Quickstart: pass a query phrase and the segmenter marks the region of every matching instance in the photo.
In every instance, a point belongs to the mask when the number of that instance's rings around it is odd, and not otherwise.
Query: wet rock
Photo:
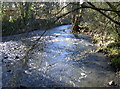
[[[107,62],[109,63],[107,64],[112,66],[112,62]]]
[[[85,73],[81,73],[81,76],[85,76],[86,74]]]
[[[63,32],[65,32],[65,29],[63,29]]]
[[[20,86],[21,89],[29,89],[25,86]]]
[[[13,88],[14,89],[29,89],[25,86],[21,86]]]
[[[7,64],[6,63],[6,67],[9,67],[11,65]]]
[[[105,51],[103,49],[99,49],[97,52],[99,53]]]
[[[4,59],[7,59],[8,57],[9,56],[5,56]]]
[[[19,56],[16,56],[15,59],[19,59]]]
[[[11,72],[11,70],[6,71],[9,72]]]
[[[113,80],[107,83],[109,84],[107,85],[112,86],[117,86],[117,85]]]
[[[13,48],[15,50],[18,48]]]

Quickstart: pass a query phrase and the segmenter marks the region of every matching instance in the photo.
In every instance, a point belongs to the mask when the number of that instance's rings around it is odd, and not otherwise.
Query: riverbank
[[[83,26],[83,29],[80,29],[80,32],[73,32],[73,33],[78,35],[80,34],[84,34],[90,36],[92,39],[92,43],[94,43],[97,47],[97,48],[96,52],[104,54],[108,60],[109,60],[108,65],[112,66],[115,72],[116,78],[114,81],[115,81],[119,84],[117,85],[120,86],[120,42],[115,42],[115,40],[110,37],[110,34],[103,34],[99,32],[95,32],[89,29],[85,29],[87,28]]]
[[[56,21],[56,23],[53,23],[54,20],[55,22],[55,17],[54,19],[29,19],[27,22],[27,24],[25,24],[19,19],[18,19],[13,22],[9,22],[9,20],[6,20],[2,22],[2,36],[8,36],[12,35],[25,33],[34,31],[40,29],[44,30],[48,29],[46,30],[53,28],[57,26],[69,24],[71,24],[71,22],[69,18],[64,18],[58,21]]]

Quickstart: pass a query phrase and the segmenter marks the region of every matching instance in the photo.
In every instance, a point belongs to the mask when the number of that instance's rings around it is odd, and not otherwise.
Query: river
[[[84,35],[75,36],[72,32],[71,34],[71,28],[70,30],[71,25],[63,25],[51,29],[46,32],[44,36],[42,36],[42,39],[38,41],[37,45],[35,47],[30,53],[28,57],[29,60],[25,68],[21,67],[23,64],[21,60],[25,55],[25,53],[28,48],[42,33],[45,30],[38,30],[26,33],[20,34],[4,37],[2,42],[0,42],[0,53],[2,56],[1,60],[2,62],[1,67],[2,65],[2,86],[5,87],[16,86],[37,87],[103,87],[107,86],[108,82],[115,79],[115,74],[113,70],[108,63],[109,62],[104,55],[95,51],[97,47],[91,42],[92,40],[90,36]]]

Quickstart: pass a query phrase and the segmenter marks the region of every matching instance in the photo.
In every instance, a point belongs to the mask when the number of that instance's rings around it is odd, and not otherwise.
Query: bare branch
[[[58,17],[57,18],[54,22],[55,23],[56,22],[61,18],[73,12],[82,8],[89,8],[97,11],[102,14],[113,22],[119,25],[120,25],[120,22],[114,20],[110,17],[101,11],[101,10],[106,11],[112,11],[114,10],[104,9],[100,8],[96,8],[92,3],[92,5],[88,2],[92,7],[88,6],[82,6],[73,10],[70,11]],[[114,11],[115,12],[120,12],[120,11]]]
[[[117,21],[111,18],[111,17],[104,13],[99,9],[98,8],[96,9],[95,5],[91,4],[93,3],[88,2],[86,2],[94,8],[90,8],[96,10],[97,11],[103,15],[116,24],[120,26],[120,22]],[[120,12],[120,11],[119,10],[119,12]]]
[[[109,6],[111,9],[116,11],[117,10],[116,7],[109,2],[106,2]],[[116,12],[116,13],[120,18],[120,16],[119,12]]]
[[[72,3],[67,4],[66,6],[62,7],[60,11],[59,11],[55,14],[53,15],[59,15],[57,14],[61,13],[62,10],[70,5]]]

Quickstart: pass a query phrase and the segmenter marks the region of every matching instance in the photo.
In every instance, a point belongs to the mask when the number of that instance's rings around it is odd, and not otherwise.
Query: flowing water
[[[88,36],[84,35],[76,36],[71,33],[71,28],[70,30],[71,25],[64,25],[48,30],[44,36],[42,36],[42,39],[38,41],[37,45],[34,48],[29,54],[27,58],[29,59],[29,60],[24,68],[23,65],[23,61],[21,61],[25,55],[25,53],[28,48],[42,33],[45,30],[39,30],[27,33],[21,34],[5,37],[3,38],[3,42],[0,43],[0,52],[2,56],[1,60],[2,62],[1,67],[2,65],[2,86],[16,86],[37,87],[98,87],[107,86],[108,82],[114,79],[115,75],[112,69],[108,64],[108,61],[103,54],[99,53],[96,52],[96,46],[91,42],[91,38]]]

